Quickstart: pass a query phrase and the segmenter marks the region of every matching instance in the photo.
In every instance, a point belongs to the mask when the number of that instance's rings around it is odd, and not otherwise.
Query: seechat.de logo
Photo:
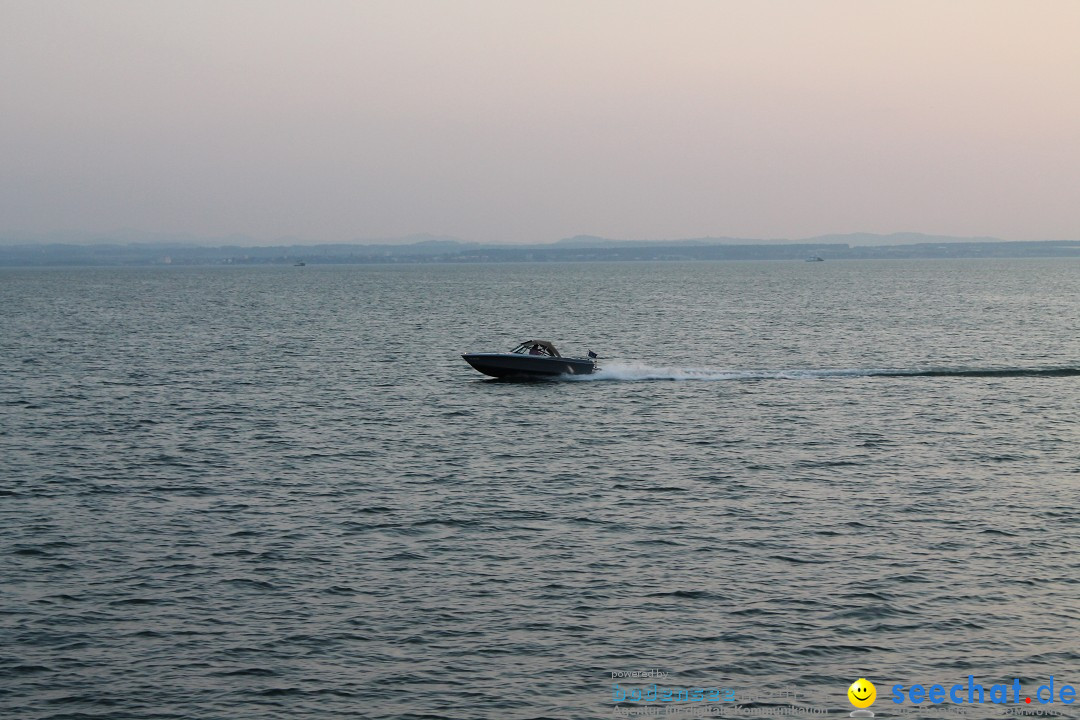
[[[851,717],[874,717],[873,712],[866,710],[876,701],[876,688],[872,683],[864,678],[860,678],[849,686],[847,694],[850,702],[857,710],[851,713]]]

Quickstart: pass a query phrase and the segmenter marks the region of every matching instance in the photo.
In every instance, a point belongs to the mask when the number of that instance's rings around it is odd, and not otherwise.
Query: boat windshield
[[[524,354],[545,356],[552,357],[561,357],[554,345],[547,341],[537,340],[524,341],[516,347],[512,352],[518,354]]]

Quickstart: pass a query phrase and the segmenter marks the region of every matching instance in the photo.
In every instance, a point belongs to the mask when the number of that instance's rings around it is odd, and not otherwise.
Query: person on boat
[[[535,344],[530,348],[529,353],[531,355],[543,355],[543,352],[538,344]]]

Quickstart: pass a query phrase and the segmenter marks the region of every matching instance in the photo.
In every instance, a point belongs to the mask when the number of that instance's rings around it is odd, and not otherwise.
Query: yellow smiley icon
[[[857,708],[866,708],[872,705],[876,699],[876,689],[874,685],[863,677],[852,683],[848,690],[849,701]]]

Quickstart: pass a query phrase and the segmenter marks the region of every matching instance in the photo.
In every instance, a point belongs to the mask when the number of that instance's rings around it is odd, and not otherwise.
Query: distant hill
[[[706,237],[696,238],[635,240],[615,239],[589,235],[579,235],[573,237],[561,239],[552,244],[557,246],[568,247],[621,247],[652,246],[666,244],[685,246],[694,245],[763,244],[786,243],[791,241],[783,240],[754,239],[727,237]],[[543,247],[548,245],[537,244],[532,247]]]
[[[406,245],[447,246],[457,244],[473,244],[453,236],[420,233],[406,236],[382,238],[358,238],[349,243],[355,245],[399,246]]]
[[[969,242],[1005,242],[999,238],[932,235],[910,232],[886,234],[860,233],[822,235],[808,238],[772,239],[739,238],[726,236],[676,239],[624,240],[588,235],[580,235],[559,240],[554,245],[572,247],[627,247],[663,245],[667,244],[684,246],[707,245],[770,245],[793,244],[832,244],[841,243],[853,246],[886,246],[916,244]]]

